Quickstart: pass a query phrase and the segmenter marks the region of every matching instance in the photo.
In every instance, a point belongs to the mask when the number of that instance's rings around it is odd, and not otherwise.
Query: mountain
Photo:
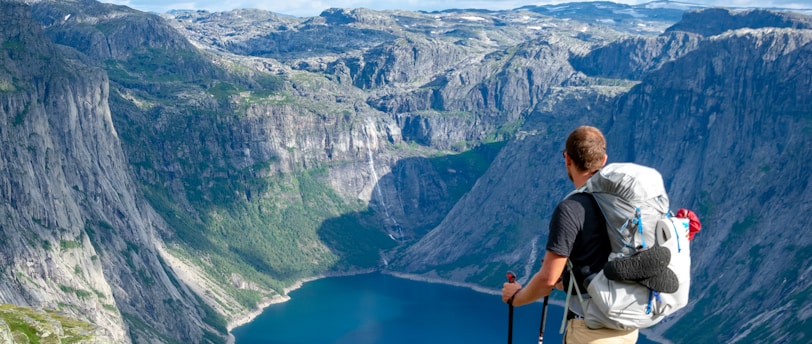
[[[803,235],[807,227],[798,221],[810,196],[807,186],[809,177],[799,171],[806,169],[807,148],[811,119],[809,90],[812,85],[809,63],[812,56],[812,31],[768,27],[730,31],[714,36],[694,51],[653,73],[623,99],[614,119],[618,123],[651,123],[664,118],[671,119],[638,132],[635,136],[618,137],[612,144],[627,148],[626,159],[647,162],[665,172],[672,198],[702,211],[709,227],[708,241],[698,241],[695,246],[693,275],[697,302],[666,331],[666,337],[681,335],[701,341],[760,342],[792,343],[808,341],[809,335],[802,305],[808,304],[810,287],[806,273],[801,267],[809,265],[810,256],[806,253],[810,243]],[[675,141],[688,143],[681,147],[673,146],[654,152],[649,148],[658,145],[657,135],[673,127],[678,122],[680,135],[673,132]],[[737,328],[729,334],[707,332],[707,328]],[[759,236],[762,230],[775,227],[774,235]],[[610,130],[633,130],[637,128],[620,125]],[[760,313],[773,314],[765,317],[753,317]],[[761,304],[753,305],[751,300],[759,300]]]
[[[608,45],[576,58],[578,64],[597,76],[633,78],[639,74],[640,83],[609,101],[610,107],[597,113],[589,107],[574,115],[588,123],[600,123],[608,139],[610,161],[632,161],[655,167],[664,175],[672,206],[696,209],[701,215],[707,232],[694,243],[692,304],[684,311],[650,331],[676,342],[753,342],[800,343],[809,339],[803,307],[809,300],[808,268],[810,259],[803,216],[810,195],[806,173],[810,124],[810,33],[806,25],[799,29],[773,27],[775,21],[767,21],[761,26],[751,24],[765,13],[757,11],[733,15],[750,24],[708,36],[679,33],[684,39],[674,39],[676,32],[708,20],[704,12],[685,16],[682,21],[657,38],[633,38]],[[549,131],[512,141],[470,193],[449,214],[441,225],[409,248],[396,265],[438,279],[461,279],[475,284],[495,279],[498,273],[511,267],[526,266],[524,276],[530,276],[536,262],[526,260],[529,254],[537,257],[545,235],[536,225],[546,223],[555,199],[565,195],[568,182],[562,172],[543,168],[561,159],[555,152],[563,146],[564,130],[550,136]],[[608,67],[616,56],[637,56],[624,73]],[[533,112],[540,126],[558,119],[554,112]],[[653,68],[652,62],[664,58],[668,60]],[[515,171],[537,171],[527,177]],[[454,238],[476,238],[462,243]],[[662,49],[665,40],[674,48]],[[498,256],[493,252],[512,252]]]
[[[158,15],[89,0],[5,2],[0,0],[0,100],[2,150],[0,188],[3,201],[0,302],[14,305],[13,314],[59,314],[63,334],[81,328],[81,341],[105,343],[220,343],[230,341],[228,330],[271,302],[284,299],[288,290],[305,278],[376,270],[496,289],[509,269],[527,279],[538,267],[553,206],[572,188],[560,165],[560,151],[568,131],[581,124],[598,125],[607,134],[610,161],[636,161],[662,171],[673,206],[696,209],[705,225],[694,244],[692,301],[686,309],[645,333],[672,342],[753,342],[800,343],[808,341],[810,243],[806,236],[809,154],[811,17],[787,11],[707,9],[671,0],[632,6],[609,3],[575,3],[494,11],[472,9],[425,12],[330,9],[313,18],[296,18],[260,10],[178,11]],[[0,337],[27,336],[17,316],[0,321]]]
[[[112,120],[108,100],[110,92],[107,73],[103,69],[84,63],[75,51],[68,51],[52,42],[44,33],[41,25],[33,21],[31,7],[16,3],[0,2],[0,12],[3,16],[0,32],[2,68],[2,153],[2,243],[3,277],[0,281],[0,297],[4,303],[52,310],[93,323],[91,337],[98,342],[155,341],[171,332],[178,340],[197,342],[205,335],[225,336],[225,322],[187,288],[179,283],[159,252],[163,249],[156,232],[170,230],[139,193]],[[188,319],[178,320],[177,313],[184,313]],[[12,333],[17,325],[8,321]]]

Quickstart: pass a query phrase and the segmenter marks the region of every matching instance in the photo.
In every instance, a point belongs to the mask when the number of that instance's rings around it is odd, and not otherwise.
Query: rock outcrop
[[[189,291],[179,284],[156,250],[162,243],[156,232],[166,230],[164,222],[143,199],[129,173],[129,167],[111,118],[107,75],[104,71],[71,58],[48,40],[39,25],[32,20],[30,8],[22,4],[1,2],[0,41],[4,42],[2,52],[2,105],[1,156],[3,176],[0,180],[2,199],[2,278],[0,282],[0,300],[5,303],[57,310],[96,325],[104,336],[115,342],[157,342],[169,334],[177,341],[199,342],[207,331],[216,337],[225,337],[225,328],[205,324],[206,309]]]

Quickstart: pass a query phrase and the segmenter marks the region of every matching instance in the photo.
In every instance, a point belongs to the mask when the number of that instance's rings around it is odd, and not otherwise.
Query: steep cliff
[[[491,281],[496,285],[505,269],[516,269],[528,278],[539,262],[527,258],[541,256],[550,209],[570,186],[563,171],[544,167],[561,163],[558,152],[568,131],[581,123],[593,123],[604,129],[609,143],[609,161],[633,161],[655,167],[663,173],[673,206],[697,209],[706,227],[693,246],[692,301],[688,309],[648,331],[674,342],[765,342],[798,343],[809,341],[808,318],[810,261],[808,232],[809,176],[802,171],[809,169],[812,89],[810,29],[772,28],[770,22],[760,22],[755,29],[739,29],[739,22],[723,33],[705,38],[676,41],[674,59],[641,76],[640,84],[614,98],[596,99],[598,103],[580,111],[553,113],[535,112],[527,121],[535,124],[507,146],[486,173],[437,228],[407,250],[394,266],[431,277],[477,283]],[[522,190],[500,198],[503,189]]]
[[[812,31],[774,28],[730,30],[704,41],[696,50],[652,73],[619,101],[610,126],[611,142],[619,159],[646,163],[663,171],[673,203],[699,209],[709,230],[693,247],[693,301],[689,310],[667,324],[655,329],[678,342],[773,342],[791,343],[809,341],[810,335],[805,307],[810,302],[810,243],[806,225],[811,197],[809,169],[812,153],[808,147],[812,122]],[[664,138],[675,143],[662,145]]]
[[[810,29],[812,25],[808,16],[790,12],[781,13],[763,10],[740,11],[736,12],[721,8],[715,8],[702,11],[686,12],[682,20],[666,29],[663,33],[655,37],[636,36],[616,41],[582,55],[573,56],[570,61],[574,68],[591,76],[639,80],[650,72],[659,69],[663,65],[680,57],[695,49],[703,38],[716,35],[727,31],[742,28],[751,28],[755,29],[767,27],[781,28]]]
[[[659,69],[662,65],[680,57],[696,48],[702,39],[702,35],[679,31],[671,31],[655,37],[634,37],[615,42],[591,51],[584,55],[573,56],[569,61],[575,69],[591,76],[620,79],[639,80],[652,71]]]
[[[812,19],[807,15],[791,12],[779,12],[759,9],[743,11],[732,11],[722,8],[714,8],[701,11],[687,12],[679,22],[668,28],[666,32],[684,31],[699,34],[707,37],[721,34],[727,31],[745,28],[759,28],[766,27],[800,29],[812,29]]]
[[[165,239],[168,247],[158,247],[162,260],[177,273],[172,282],[194,292],[193,299],[201,299],[206,321],[215,323],[219,332],[225,332],[225,321],[231,323],[281,293],[296,280],[327,271],[339,259],[320,239],[317,230],[321,221],[361,207],[335,194],[347,191],[354,198],[372,194],[372,178],[349,176],[342,180],[340,171],[356,167],[347,157],[366,162],[371,145],[379,144],[377,123],[340,108],[328,113],[314,113],[313,108],[324,109],[337,98],[317,92],[320,77],[299,73],[304,80],[294,87],[277,76],[261,73],[234,72],[226,61],[212,62],[159,17],[119,7],[83,2],[43,2],[32,5],[35,18],[47,24],[45,31],[51,40],[66,47],[65,51],[106,70],[110,82],[109,107],[122,146],[138,182],[130,191],[144,196],[163,219],[154,237],[158,243]],[[342,265],[347,269],[376,262],[378,249],[387,245],[375,245],[373,258]],[[168,338],[186,338],[166,327],[147,325]],[[328,179],[327,169],[318,164],[335,160],[337,177]],[[84,49],[88,41],[99,41],[106,49]],[[288,101],[313,94],[322,98],[299,102]],[[345,188],[329,189],[331,179]],[[125,32],[149,32],[130,38]],[[377,231],[365,236],[387,238]],[[107,51],[127,51],[118,55],[107,55]],[[131,250],[139,251],[140,244],[133,244]],[[348,109],[353,110],[353,102],[348,101]],[[192,317],[188,322],[202,322]],[[206,334],[208,340],[218,336]]]
[[[0,300],[6,303],[56,310],[91,323],[97,328],[99,341],[129,342],[131,338],[139,342],[183,341],[200,342],[204,336],[224,340],[225,324],[205,319],[207,310],[187,289],[180,285],[158,253],[161,242],[155,232],[167,227],[138,193],[138,188],[129,175],[129,168],[110,115],[107,77],[103,70],[84,64],[52,44],[44,35],[39,25],[32,21],[30,7],[15,3],[0,2],[0,39],[2,46],[1,132],[3,177],[0,183],[2,195],[2,272]]]

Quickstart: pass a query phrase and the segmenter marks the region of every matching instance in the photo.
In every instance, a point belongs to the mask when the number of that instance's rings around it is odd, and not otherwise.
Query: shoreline
[[[302,287],[306,283],[325,278],[350,276],[373,273],[380,271],[375,269],[370,269],[366,270],[360,270],[352,272],[342,273],[334,273],[320,274],[315,276],[303,278],[296,281],[291,285],[283,289],[285,295],[275,295],[269,299],[265,299],[257,304],[257,308],[250,310],[246,313],[238,315],[228,322],[226,327],[228,336],[227,340],[227,344],[235,344],[235,338],[232,333],[234,329],[249,323],[264,312],[266,308],[272,305],[286,302],[292,299],[287,295],[291,292]]]
[[[438,278],[433,278],[424,276],[392,271],[380,271],[380,273],[400,278],[409,280],[429,283],[442,284],[471,289],[477,292],[493,295],[500,295],[501,293],[499,290],[486,288],[479,285],[445,280]]]
[[[438,278],[433,278],[424,276],[391,271],[380,271],[380,273],[390,275],[396,277],[415,281],[448,285],[470,289],[480,293],[494,295],[501,295],[501,291],[498,289],[491,289],[474,284],[469,283],[455,282],[445,280]],[[553,304],[562,307],[564,306],[563,301],[553,299],[549,299],[547,304]],[[532,303],[542,303],[543,299],[538,300]]]
[[[450,281],[439,278],[434,278],[425,276],[378,269],[369,269],[343,273],[330,273],[299,279],[290,286],[284,289],[285,295],[277,295],[269,299],[263,300],[256,309],[252,310],[247,313],[237,317],[227,324],[228,336],[227,344],[235,344],[235,338],[231,332],[236,328],[251,322],[263,312],[268,307],[272,305],[289,301],[291,298],[288,294],[293,291],[300,288],[306,283],[325,278],[336,277],[342,277],[376,273],[392,276],[398,278],[421,282],[448,285],[470,289],[477,292],[497,296],[501,294],[500,290],[496,289],[490,289],[476,284]],[[673,343],[665,338],[659,333],[651,329],[644,329],[640,332],[648,339],[657,342],[668,344]],[[564,306],[563,301],[550,298],[549,303],[560,307]],[[541,303],[543,300],[538,300],[533,303]]]
[[[284,290],[285,295],[277,295],[271,298],[261,301],[256,308],[229,321],[227,325],[227,329],[231,340],[228,344],[233,344],[233,335],[231,335],[231,331],[236,328],[246,324],[252,321],[264,311],[269,306],[289,301],[291,298],[287,295],[291,292],[302,287],[306,283],[325,278],[336,277],[341,277],[377,273],[388,275],[398,278],[422,282],[448,285],[470,289],[480,293],[492,295],[500,295],[499,289],[490,289],[475,284],[449,281],[443,279],[379,269],[367,269],[351,272],[322,274],[298,280]],[[555,300],[550,300],[550,304],[560,304]]]
[[[382,274],[387,274],[399,278],[422,282],[442,284],[471,289],[477,292],[494,295],[499,295],[501,294],[500,290],[494,289],[489,289],[475,284],[456,282],[451,282],[442,279],[391,271],[378,271]],[[647,329],[641,329],[639,333],[643,335],[649,340],[663,344],[672,344],[673,342],[668,339],[663,337],[662,334],[654,330],[654,328],[649,328]],[[548,304],[564,308],[564,301],[555,299],[549,299]],[[542,303],[543,299],[532,302],[535,303]]]

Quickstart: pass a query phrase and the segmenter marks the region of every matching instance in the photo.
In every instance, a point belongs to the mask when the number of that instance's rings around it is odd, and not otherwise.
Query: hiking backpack
[[[591,329],[606,328],[624,330],[651,327],[687,304],[690,285],[690,271],[689,220],[670,216],[669,201],[660,173],[651,168],[631,163],[614,163],[606,166],[588,180],[585,185],[575,191],[593,194],[606,220],[606,228],[611,245],[611,253],[606,267],[598,273],[588,277],[587,289],[588,297],[584,296],[575,281],[570,262],[570,279],[565,306],[566,315],[574,286],[586,325]],[[668,292],[654,290],[636,281],[608,279],[610,263],[628,261],[656,251],[671,257],[665,261],[673,282]]]

